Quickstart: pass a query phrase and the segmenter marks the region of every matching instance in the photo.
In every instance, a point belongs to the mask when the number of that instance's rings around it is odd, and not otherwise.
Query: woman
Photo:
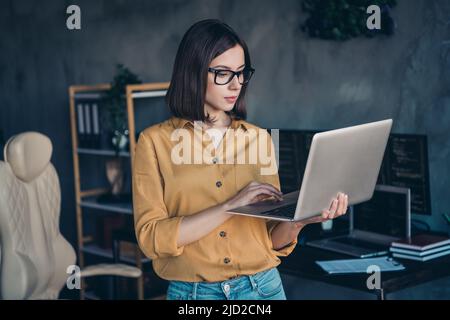
[[[140,135],[136,149],[133,176],[133,194],[135,225],[138,242],[145,255],[152,259],[155,272],[161,277],[170,281],[167,295],[167,299],[286,299],[280,277],[276,267],[280,262],[279,256],[287,256],[295,247],[300,230],[307,224],[321,222],[338,217],[347,211],[347,195],[339,194],[328,210],[324,210],[322,216],[297,223],[268,221],[253,217],[232,215],[227,212],[235,208],[263,200],[280,201],[282,197],[277,171],[267,170],[267,163],[259,154],[256,161],[242,161],[241,155],[246,154],[254,160],[255,145],[269,150],[269,167],[275,163],[272,140],[260,128],[245,121],[246,112],[244,101],[247,86],[253,72],[247,46],[229,26],[217,20],[204,20],[193,25],[183,37],[177,53],[171,83],[167,95],[167,103],[173,115],[169,120],[146,129]]]

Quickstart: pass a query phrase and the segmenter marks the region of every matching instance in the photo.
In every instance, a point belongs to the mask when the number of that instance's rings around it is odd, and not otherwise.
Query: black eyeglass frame
[[[225,85],[231,82],[235,76],[237,76],[238,82],[242,85],[244,85],[248,83],[252,77],[255,71],[255,69],[250,67],[245,67],[243,70],[235,72],[231,70],[225,69],[217,69],[209,67],[207,72],[214,73],[214,83],[218,85]],[[219,72],[224,72],[224,71],[232,73],[232,74],[226,83],[217,83],[217,76]],[[244,71],[250,71],[250,74],[246,82],[244,79],[242,84],[241,81],[240,83],[239,77]]]

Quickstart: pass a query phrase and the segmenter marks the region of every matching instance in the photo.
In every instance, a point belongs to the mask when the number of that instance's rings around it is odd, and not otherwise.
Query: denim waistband
[[[223,281],[213,282],[194,282],[172,281],[171,282],[172,285],[178,287],[184,291],[190,291],[193,297],[194,297],[198,294],[208,293],[212,291],[221,292],[227,291],[227,288],[233,288],[233,290],[240,290],[240,289],[250,285],[255,291],[258,288],[259,278],[270,272],[277,272],[276,268],[270,268],[272,269],[265,270],[252,275],[242,275],[235,278]]]

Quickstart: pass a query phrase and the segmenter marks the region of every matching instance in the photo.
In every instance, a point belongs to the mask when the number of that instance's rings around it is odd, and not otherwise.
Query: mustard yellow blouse
[[[269,166],[258,159],[257,163],[253,163],[249,160],[243,164],[237,160],[237,154],[249,151],[253,141],[248,132],[258,132],[258,140],[263,130],[243,120],[233,120],[218,148],[212,150],[210,157],[203,157],[201,164],[193,155],[200,148],[205,148],[211,144],[209,139],[197,135],[192,122],[179,118],[173,117],[166,121],[148,128],[140,134],[135,152],[133,171],[133,199],[136,236],[140,247],[146,256],[152,259],[154,271],[163,279],[193,282],[211,282],[227,280],[237,276],[253,274],[277,266],[280,262],[279,256],[286,256],[292,252],[297,241],[279,250],[274,250],[271,239],[271,232],[278,222],[245,216],[234,216],[203,238],[184,247],[177,247],[177,241],[180,224],[184,216],[188,216],[228,200],[252,181],[269,183],[280,189],[278,173],[268,170],[263,175],[261,169]],[[247,136],[243,148],[239,149],[240,143],[228,144],[229,140]],[[274,157],[272,141],[268,137],[267,148]],[[186,142],[192,138],[189,150],[182,142]]]

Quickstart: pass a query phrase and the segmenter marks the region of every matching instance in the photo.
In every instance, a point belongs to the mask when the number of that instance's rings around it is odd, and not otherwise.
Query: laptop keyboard
[[[292,203],[294,204],[287,205],[279,208],[266,211],[260,213],[260,214],[265,215],[275,216],[279,217],[288,218],[292,219],[294,216],[297,204],[298,203]]]
[[[386,248],[387,247],[380,244],[378,244],[358,239],[347,237],[345,237],[341,238],[333,239],[334,242],[336,242],[349,245],[356,247],[360,247],[370,249],[375,249],[377,250]]]

